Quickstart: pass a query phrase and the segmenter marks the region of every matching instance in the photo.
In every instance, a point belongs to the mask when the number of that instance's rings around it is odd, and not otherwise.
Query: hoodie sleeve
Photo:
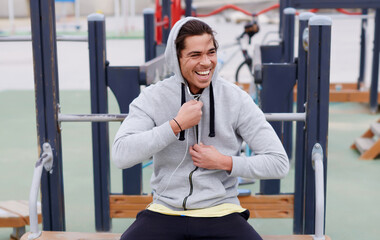
[[[231,175],[236,176],[259,179],[269,179],[282,178],[286,176],[289,170],[289,160],[281,142],[271,125],[267,122],[263,113],[256,105],[248,94],[244,94],[244,95],[238,119],[237,132],[249,146],[255,155],[253,156],[232,156],[233,164]]]
[[[144,91],[140,96],[133,101],[130,106],[130,111],[128,117],[124,120],[116,134],[112,148],[112,159],[115,165],[119,168],[129,168],[148,159],[156,153],[160,151],[177,139],[168,121],[159,126],[156,126],[151,113],[153,112],[151,104],[148,104]]]

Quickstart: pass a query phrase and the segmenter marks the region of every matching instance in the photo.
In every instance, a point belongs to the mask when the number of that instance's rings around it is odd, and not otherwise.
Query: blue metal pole
[[[293,233],[298,234],[302,234],[304,221],[303,222],[304,210],[304,189],[305,173],[304,175],[305,167],[305,122],[297,122],[296,131],[296,139],[295,160],[295,170],[294,205],[293,230]],[[304,37],[308,37],[307,33],[308,31],[308,20],[315,15],[312,13],[307,12],[300,14],[299,19],[298,61],[297,82],[297,112],[305,112],[306,93],[307,67],[307,59],[308,55],[307,51],[304,47]]]
[[[94,190],[95,212],[95,223],[97,231],[110,231],[111,227],[109,203],[110,185],[110,170],[109,147],[109,136],[108,123],[92,123],[92,136],[93,158]],[[91,108],[91,113],[108,113],[108,109],[106,75],[106,50],[105,27],[105,22],[104,15],[98,14],[91,14],[88,18],[88,35],[89,49],[90,71]]]
[[[294,63],[294,46],[295,18],[296,10],[293,8],[284,8],[284,25],[283,27],[284,31],[283,36],[282,47],[283,55],[282,53],[283,62],[290,63]],[[289,158],[292,158],[293,140],[292,141],[293,133],[293,123],[287,121],[284,125],[284,146],[287,152]],[[293,112],[293,102],[294,104],[293,94],[290,94],[284,103],[287,104],[287,108],[286,112]]]
[[[283,12],[285,8],[291,7],[290,2],[290,0],[280,0],[279,3],[280,4],[279,11],[279,34],[281,39],[283,39],[284,25],[284,16]]]
[[[307,157],[305,169],[305,211],[304,234],[313,234],[315,230],[315,176],[311,160],[313,147],[317,142],[321,145],[324,151],[324,156],[325,196],[326,198],[326,189],[327,151],[328,117],[329,95],[330,56],[331,38],[331,19],[327,17],[316,16],[309,19],[309,40],[308,71],[307,96],[307,110],[306,125],[307,129],[306,142],[306,148],[305,152]]]
[[[361,26],[360,49],[360,60],[359,75],[358,79],[357,88],[359,90],[363,84],[364,80],[365,73],[366,57],[366,39],[367,23],[367,19],[365,18],[363,18],[361,22]],[[367,15],[368,13],[368,9],[362,9],[362,15]]]
[[[162,17],[165,18],[163,17],[167,16],[169,20],[169,27],[167,28],[163,27],[163,33],[162,42],[166,45],[168,37],[170,32],[171,26],[171,0],[162,0]]]
[[[373,113],[377,112],[378,106],[378,83],[379,65],[380,35],[380,9],[376,9],[375,23],[374,34],[374,46],[373,51],[372,72],[371,80],[370,93],[370,109]]]
[[[186,17],[191,16],[192,16],[192,9],[193,11],[192,6],[192,0],[185,0],[186,5],[185,14]]]
[[[144,34],[145,54],[145,60],[146,62],[156,57],[156,43],[154,38],[155,36],[155,29],[154,10],[150,8],[147,8],[143,10],[144,20]]]
[[[263,78],[261,96],[262,103],[261,107],[264,113],[272,113],[270,112],[285,113],[289,112],[288,105],[282,103],[287,103],[289,96],[293,96],[293,88],[296,81],[296,64],[292,63],[270,63],[262,65],[262,76]],[[280,180],[276,179],[271,180],[260,180],[260,194],[270,195],[271,194],[280,194]],[[285,143],[287,134],[284,122],[270,122],[276,133],[285,146]]]
[[[290,63],[294,62],[294,40],[295,22],[295,18],[296,10],[293,8],[285,8],[284,11],[284,25],[283,27],[284,29],[282,42],[283,46],[282,51],[283,49],[283,62]]]
[[[39,151],[40,154],[43,143],[48,142],[51,146],[53,150],[53,164],[52,173],[43,172],[41,180],[43,226],[43,230],[52,231],[65,231],[65,217],[64,194],[62,166],[62,153],[60,129],[57,123],[59,108],[59,93],[56,40],[55,17],[55,4],[54,0],[37,0],[35,1],[30,1],[30,9],[33,53],[36,109],[36,116]]]

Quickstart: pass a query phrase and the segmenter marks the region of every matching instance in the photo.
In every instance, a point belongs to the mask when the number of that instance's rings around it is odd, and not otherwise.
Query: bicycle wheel
[[[246,61],[243,61],[238,67],[235,74],[235,81],[238,85],[239,82],[241,84],[246,83],[253,84],[254,82],[254,80],[252,72],[251,72],[252,70]]]
[[[261,85],[255,85],[254,81],[254,77],[250,67],[248,63],[244,60],[239,66],[236,71],[235,76],[235,83],[239,86],[244,90],[248,90],[244,86],[245,84],[249,84],[249,87],[248,92],[252,97],[255,103],[260,107],[261,107],[261,103],[260,96]]]

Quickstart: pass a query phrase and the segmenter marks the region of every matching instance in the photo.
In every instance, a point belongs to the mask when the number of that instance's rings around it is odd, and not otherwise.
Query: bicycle
[[[222,46],[218,52],[218,62],[220,72],[223,68],[230,63],[233,58],[241,51],[243,57],[243,61],[239,64],[235,72],[234,77],[235,83],[247,91],[250,92],[255,102],[259,105],[259,93],[261,86],[256,84],[255,85],[255,89],[251,89],[254,83],[253,60],[251,56],[249,55],[247,47],[243,46],[242,40],[247,36],[248,38],[248,45],[251,45],[251,40],[254,35],[259,32],[259,27],[258,22],[254,21],[245,25],[243,33],[239,35],[234,43]],[[228,55],[225,50],[238,46],[236,50]],[[250,84],[251,88],[247,88],[247,84]]]

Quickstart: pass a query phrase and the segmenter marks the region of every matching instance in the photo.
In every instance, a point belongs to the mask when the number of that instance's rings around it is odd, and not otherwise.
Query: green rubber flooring
[[[326,234],[335,240],[379,239],[380,233],[379,223],[380,217],[380,207],[378,201],[380,197],[380,160],[368,161],[358,160],[358,153],[350,149],[350,144],[369,127],[370,123],[377,121],[380,116],[369,113],[369,108],[367,104],[348,103],[331,103],[330,108],[328,156],[327,196],[326,223]],[[0,201],[28,199],[33,172],[34,164],[38,157],[34,97],[34,91],[2,91],[0,95]],[[91,123],[62,123],[62,132],[63,164],[66,215],[66,231],[95,232],[91,139]],[[90,97],[88,91],[60,91],[60,97],[61,109],[62,113],[90,113]],[[252,219],[248,220],[260,234],[292,234],[292,219]],[[111,162],[111,192],[121,192],[121,171],[115,168]],[[294,165],[290,172],[282,182],[282,192],[293,192],[294,180]],[[130,225],[133,219],[114,219],[112,232],[121,233]],[[148,166],[144,171],[144,192],[150,192],[149,180],[152,169]],[[9,239],[12,228],[0,228],[0,240]],[[110,142],[120,123],[110,123]],[[113,99],[109,105],[109,113],[115,113],[119,112]],[[259,190],[259,183],[242,187],[248,188],[255,192]]]

